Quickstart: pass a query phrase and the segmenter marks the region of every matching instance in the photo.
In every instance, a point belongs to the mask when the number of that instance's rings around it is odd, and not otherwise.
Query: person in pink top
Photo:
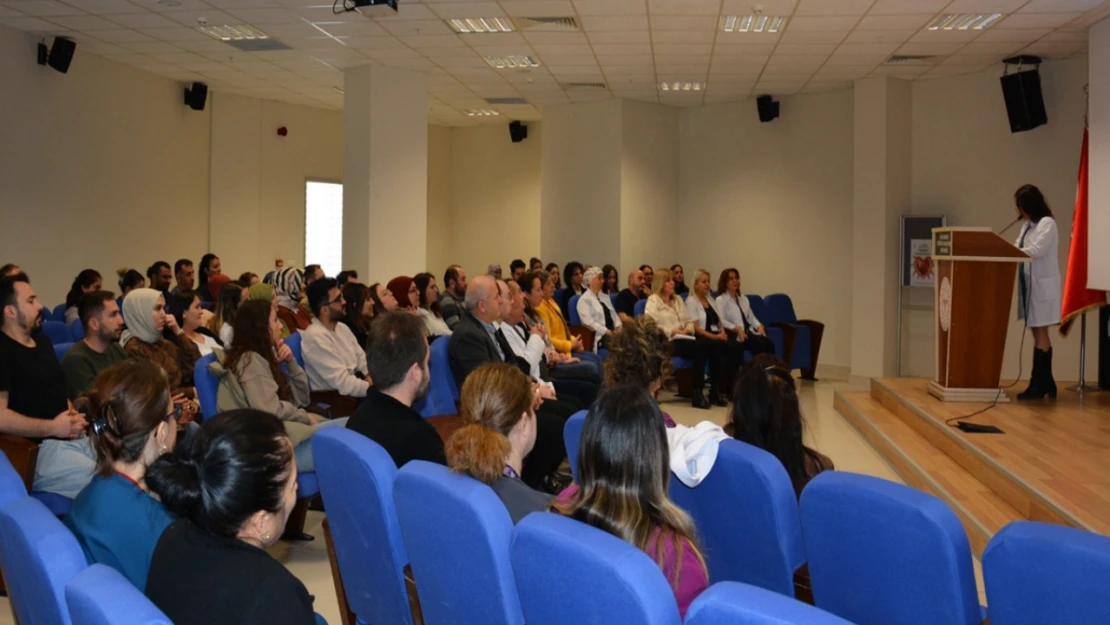
[[[643,385],[623,384],[609,388],[600,394],[586,418],[577,460],[579,484],[567,488],[552,502],[552,511],[575,519],[610,533],[641,549],[658,564],[674,592],[680,614],[684,618],[689,605],[709,585],[707,567],[698,545],[693,520],[669,499],[669,452],[664,422],[657,405]]]

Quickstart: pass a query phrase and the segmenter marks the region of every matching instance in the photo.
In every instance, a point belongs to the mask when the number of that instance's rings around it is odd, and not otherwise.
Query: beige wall
[[[1090,29],[1089,72],[1090,96],[1090,136],[1089,159],[1090,174],[1089,259],[1089,287],[1110,291],[1110,236],[1110,178],[1107,174],[1110,170],[1110,19],[1105,19]]]
[[[915,82],[913,92],[913,211],[921,215],[947,214],[950,226],[983,226],[1001,230],[1016,217],[1012,193],[1025,182],[1037,185],[1045,193],[1060,229],[1059,263],[1065,271],[1075,198],[1085,103],[1084,88],[1088,76],[1086,60],[1044,63],[1041,68],[1042,88],[1049,124],[1024,133],[1011,134],[996,69],[979,74]],[[934,369],[932,311],[908,312],[903,375],[932,376]],[[1053,331],[1056,379],[1075,380],[1078,374],[1078,331],[1065,340]],[[1010,326],[1003,369],[1003,379],[1012,379],[1018,372],[1023,325],[1016,320],[1016,306]],[[1023,372],[1028,377],[1032,351],[1031,341],[1025,340]],[[1088,372],[1095,371],[1097,350],[1092,342],[1088,351]],[[930,306],[933,293],[927,291],[916,295]],[[1004,236],[1015,241],[1019,230],[1016,226]]]
[[[437,276],[437,281],[441,280],[443,272],[452,261],[453,252],[452,245],[451,150],[452,128],[432,125],[428,129],[428,203],[427,262],[426,269]]]
[[[852,210],[853,194],[853,91],[842,91],[783,98],[780,118],[771,123],[759,123],[754,101],[684,109],[681,114],[680,145],[680,213],[677,261],[683,263],[688,273],[695,267],[707,268],[715,278],[725,267],[736,266],[742,274],[742,290],[755,294],[789,293],[799,317],[823,321],[827,326],[821,353],[821,364],[846,366],[850,363]]]
[[[172,262],[179,256],[198,257],[208,249],[208,173],[210,113],[191,110],[182,103],[181,84],[78,51],[66,75],[34,63],[36,37],[0,27],[0,72],[4,86],[0,104],[0,208],[4,217],[0,235],[0,263],[16,262],[29,272],[43,301],[52,306],[62,301],[74,276],[86,266],[102,273],[106,287],[118,291],[115,270],[123,265],[144,271],[156,259]]]
[[[620,247],[619,270],[622,286],[628,272],[645,263],[655,266],[672,265],[676,259],[679,199],[679,110],[672,107],[624,100],[622,110],[622,129]]]

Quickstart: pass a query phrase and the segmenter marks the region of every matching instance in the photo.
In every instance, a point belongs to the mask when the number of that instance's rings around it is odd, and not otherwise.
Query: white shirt
[[[302,351],[310,386],[314,390],[335,390],[342,395],[352,397],[365,397],[370,383],[355,376],[356,371],[365,373],[367,369],[365,353],[347,325],[338,322],[334,330],[330,330],[314,317],[309,327],[302,331]]]
[[[706,327],[706,320],[707,316],[705,310],[697,296],[692,290],[685,302],[687,316],[690,320],[694,321],[697,326],[706,331],[715,334],[720,332],[721,327],[711,328]],[[718,316],[719,322],[723,326],[723,318],[712,296],[706,298],[708,304]]]
[[[599,339],[609,333],[605,323],[605,318],[603,307],[609,310],[615,331],[622,326],[622,322],[612,303],[611,298],[604,294],[600,297],[588,289],[578,298],[577,311],[582,324],[594,330]]]
[[[672,332],[676,329],[682,327],[692,330],[692,323],[686,313],[686,307],[679,296],[673,296],[674,306],[665,303],[659,295],[653,294],[648,298],[645,310],[645,315],[653,319],[658,327],[664,331],[669,338],[674,339]]]
[[[1061,320],[1062,298],[1062,282],[1059,268],[1058,251],[1058,232],[1055,220],[1050,217],[1044,217],[1036,225],[1026,220],[1016,242],[1020,245],[1024,236],[1024,244],[1020,249],[1032,257],[1031,263],[1023,263],[1022,271],[1028,288],[1028,309],[1027,327],[1044,327],[1058,324]]]
[[[444,320],[436,315],[428,309],[421,308],[417,308],[416,313],[423,320],[428,336],[448,336],[452,334],[452,330],[448,326]]]
[[[505,337],[515,355],[526,360],[530,366],[530,376],[537,381],[542,381],[540,375],[540,364],[545,357],[545,343],[541,336],[529,333],[526,341],[522,336],[519,328],[503,322],[497,322],[496,325]]]
[[[717,296],[715,309],[721,317],[723,326],[729,330],[743,330],[745,317],[747,320],[749,329],[755,331],[763,325],[755,316],[750,306],[748,298],[744,295],[739,295],[738,301],[729,296],[727,292]]]
[[[225,351],[231,348],[234,333],[232,325],[229,323],[224,323],[220,329],[218,334],[221,341],[223,342]]]
[[[193,341],[198,347],[198,349],[202,357],[213,353],[213,349],[219,349],[220,347],[219,343],[211,337],[200,333],[195,334],[202,342]],[[192,340],[187,338],[187,340]]]

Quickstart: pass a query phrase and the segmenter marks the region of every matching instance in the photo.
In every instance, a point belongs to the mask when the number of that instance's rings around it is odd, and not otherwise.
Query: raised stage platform
[[[992,536],[1010,521],[1026,519],[1058,523],[1110,535],[1110,392],[1093,392],[1083,396],[1061,389],[1057,401],[1004,403],[969,420],[975,423],[998,426],[1004,434],[968,434],[945,424],[945,420],[971,414],[987,404],[943,402],[928,394],[928,379],[873,379],[870,391],[842,391],[835,394],[835,406],[907,483],[945,499],[963,521],[976,554],[981,554]]]

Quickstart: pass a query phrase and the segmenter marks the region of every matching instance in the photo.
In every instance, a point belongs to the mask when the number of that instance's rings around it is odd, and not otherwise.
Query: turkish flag
[[[1060,334],[1067,336],[1072,323],[1084,313],[1106,304],[1106,292],[1088,289],[1088,247],[1089,243],[1088,218],[1089,203],[1088,182],[1089,169],[1088,160],[1088,129],[1084,129],[1078,187],[1062,303]]]

